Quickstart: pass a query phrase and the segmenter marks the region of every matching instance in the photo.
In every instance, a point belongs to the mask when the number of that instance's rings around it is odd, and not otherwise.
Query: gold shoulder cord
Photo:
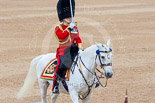
[[[54,33],[56,38],[59,43],[59,44],[63,44],[67,43],[70,39],[70,33],[69,31],[69,35],[66,41],[62,42],[59,41],[59,39],[56,34],[56,30],[55,33]],[[59,29],[62,31],[63,31],[63,27],[62,29],[61,25],[59,25]]]
[[[63,30],[63,29],[61,25],[59,25],[59,28],[62,32]]]

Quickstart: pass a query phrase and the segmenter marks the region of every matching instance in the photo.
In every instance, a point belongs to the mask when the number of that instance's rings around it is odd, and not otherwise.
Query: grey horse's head
[[[97,65],[101,66],[102,68],[105,72],[106,79],[107,78],[111,78],[113,75],[112,64],[111,59],[112,61],[112,49],[110,47],[110,39],[109,41],[108,39],[107,44],[100,44],[96,43],[96,45],[98,49],[96,52],[97,53],[97,57],[96,61]]]

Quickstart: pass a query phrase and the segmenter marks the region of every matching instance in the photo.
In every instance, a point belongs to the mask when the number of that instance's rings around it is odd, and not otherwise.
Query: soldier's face
[[[64,21],[65,23],[66,21],[69,25],[71,23],[72,19],[70,16],[69,18],[65,18]]]

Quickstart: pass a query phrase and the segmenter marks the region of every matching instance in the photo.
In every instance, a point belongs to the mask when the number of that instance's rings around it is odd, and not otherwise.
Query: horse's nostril
[[[113,75],[112,73],[109,77],[111,78]]]
[[[109,71],[107,74],[108,78],[110,75]]]
[[[111,78],[113,75],[112,73],[107,73],[107,77]]]

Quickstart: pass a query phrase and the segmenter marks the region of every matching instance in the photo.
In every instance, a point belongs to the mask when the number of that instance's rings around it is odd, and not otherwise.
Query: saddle
[[[47,64],[43,70],[41,75],[40,78],[43,79],[53,80],[54,74],[57,64],[57,59],[55,59],[57,58],[53,59]],[[69,80],[70,69],[67,69],[66,74],[64,79],[67,81]]]

